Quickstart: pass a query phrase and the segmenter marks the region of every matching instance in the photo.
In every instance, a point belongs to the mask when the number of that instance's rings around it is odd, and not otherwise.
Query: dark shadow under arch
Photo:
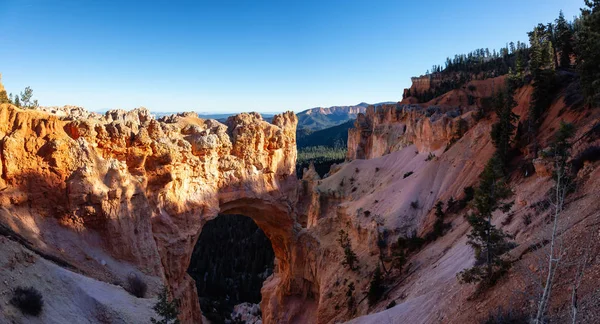
[[[259,304],[261,300],[261,289],[264,282],[273,272],[275,256],[270,241],[263,232],[250,217],[239,215],[220,215],[206,223],[194,248],[188,272],[195,281],[199,299],[203,314],[214,324],[223,323],[227,320],[235,305],[243,303]]]

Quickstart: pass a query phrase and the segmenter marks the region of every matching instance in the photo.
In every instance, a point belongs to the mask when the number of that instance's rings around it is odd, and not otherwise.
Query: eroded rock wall
[[[31,213],[52,219],[82,235],[88,232],[98,233],[104,250],[116,259],[131,263],[148,275],[163,277],[176,296],[182,299],[182,319],[186,322],[201,322],[195,286],[186,272],[194,244],[204,223],[221,213],[239,213],[252,217],[271,239],[279,263],[272,281],[280,283],[263,292],[266,297],[263,312],[270,323],[278,321],[280,314],[270,314],[271,304],[281,308],[287,295],[307,295],[303,290],[312,289],[303,277],[293,278],[298,256],[294,243],[301,228],[289,198],[295,196],[296,186],[295,170],[296,152],[295,139],[296,117],[291,111],[277,116],[269,123],[256,113],[242,114],[229,118],[225,124],[212,120],[200,120],[196,114],[178,114],[157,120],[144,108],[128,111],[114,110],[102,115],[86,114],[72,107],[44,111],[25,110],[3,103],[0,107],[0,188],[0,204],[14,213]]]
[[[370,106],[365,114],[359,114],[355,122],[355,127],[349,130],[348,141],[348,159],[370,159],[397,151],[410,145],[414,144],[419,152],[432,152],[445,147],[458,138],[471,127],[475,124],[471,113],[461,115],[462,111],[458,109],[442,109],[438,107],[423,108],[418,105],[394,104],[376,107]]]

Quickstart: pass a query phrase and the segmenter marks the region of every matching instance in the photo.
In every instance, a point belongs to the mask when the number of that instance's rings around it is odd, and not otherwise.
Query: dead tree
[[[551,205],[553,208],[553,220],[549,251],[547,262],[548,269],[542,293],[539,301],[534,323],[539,324],[544,323],[544,319],[546,314],[550,299],[555,275],[565,252],[562,248],[562,244],[558,243],[558,228],[559,218],[563,210],[566,198],[572,187],[570,172],[568,161],[570,154],[570,139],[574,134],[574,127],[569,124],[561,123],[560,129],[557,131],[556,140],[553,146],[554,166],[553,177],[555,181],[552,194]]]

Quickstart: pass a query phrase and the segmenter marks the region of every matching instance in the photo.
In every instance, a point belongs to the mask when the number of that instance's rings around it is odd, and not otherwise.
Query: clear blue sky
[[[331,1],[294,0],[264,1],[255,0],[233,1],[222,0],[202,1],[49,0],[0,0],[0,71],[8,91],[15,93],[30,85],[42,105],[80,105],[92,110],[145,106],[154,111],[185,111],[214,112],[303,110],[312,107],[401,100],[403,88],[410,86],[410,77],[422,74],[434,64],[444,64],[445,57],[479,48],[499,48],[509,41],[527,41],[526,32],[539,22],[549,22],[556,18],[561,8],[569,19],[578,13],[584,0],[526,0],[388,1],[380,0],[358,1],[347,0]]]

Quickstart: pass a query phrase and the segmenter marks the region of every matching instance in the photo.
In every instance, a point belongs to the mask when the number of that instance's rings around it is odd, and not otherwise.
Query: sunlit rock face
[[[257,113],[245,113],[231,117],[223,124],[213,120],[203,120],[191,112],[155,119],[148,110],[141,108],[130,111],[112,110],[103,115],[85,113],[71,107],[40,110],[24,110],[3,103],[0,107],[1,187],[0,205],[51,218],[81,234],[90,231],[100,234],[102,247],[116,259],[132,263],[147,274],[162,277],[182,303],[182,321],[201,322],[201,315],[194,283],[186,272],[194,245],[204,224],[219,213],[243,214],[252,217],[270,239],[278,262],[270,284],[263,289],[263,311],[265,322],[277,322],[281,312],[273,313],[273,307],[282,308],[288,295],[307,295],[302,291],[306,287],[304,275],[295,276],[298,254],[293,251],[297,234],[302,227],[298,222],[289,197],[295,197],[296,185],[295,168],[296,156],[295,133],[297,118],[292,112],[276,115],[269,124]]]
[[[460,132],[464,132],[475,124],[471,113],[461,115],[462,111],[438,108],[431,106],[427,108],[423,108],[418,105],[398,104],[375,106],[368,107],[365,114],[359,114],[355,122],[355,127],[349,130],[347,159],[370,159],[382,156],[397,151],[410,145],[414,144],[419,152],[430,152],[438,150],[450,144],[454,136],[459,137]]]

